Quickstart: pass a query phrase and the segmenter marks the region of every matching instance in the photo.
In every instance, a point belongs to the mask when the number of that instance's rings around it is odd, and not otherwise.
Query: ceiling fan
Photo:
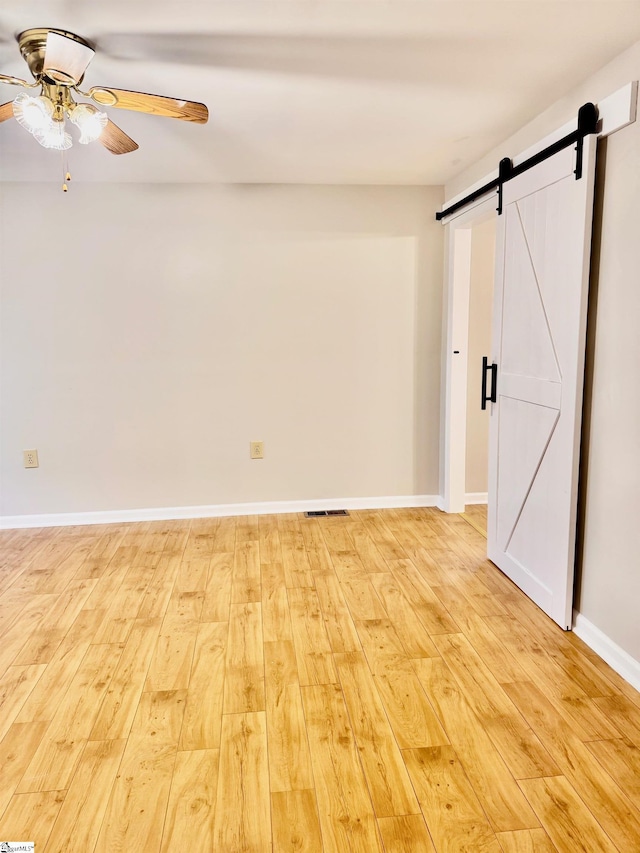
[[[35,81],[31,82],[15,77],[0,74],[0,82],[41,91],[36,96],[22,92],[12,101],[0,105],[0,123],[13,117],[45,147],[64,151],[71,147],[73,140],[66,128],[66,118],[80,130],[79,143],[86,144],[97,140],[112,154],[123,154],[135,151],[139,146],[102,111],[91,104],[76,101],[76,95],[92,100],[100,106],[132,110],[202,124],[208,121],[208,108],[201,103],[119,89],[97,86],[84,91],[79,88],[87,68],[96,51],[88,40],[65,30],[49,28],[27,29],[17,36],[19,49]]]

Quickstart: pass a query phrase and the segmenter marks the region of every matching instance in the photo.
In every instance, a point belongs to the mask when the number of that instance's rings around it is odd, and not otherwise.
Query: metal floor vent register
[[[334,516],[349,516],[349,511],[342,509],[336,510],[329,510],[307,511],[303,514],[307,518],[325,517]]]

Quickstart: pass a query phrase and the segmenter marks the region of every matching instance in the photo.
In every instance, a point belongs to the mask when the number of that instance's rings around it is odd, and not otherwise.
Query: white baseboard
[[[488,503],[488,492],[482,492],[484,493],[477,492],[479,493],[465,493],[465,504],[470,505],[479,505]]]
[[[626,652],[598,628],[581,614],[574,611],[574,622],[573,629],[575,634],[581,639],[621,676],[637,690],[640,690],[640,662]]]
[[[439,499],[437,495],[412,495],[404,496],[318,499],[314,500],[227,504],[221,505],[149,508],[88,512],[6,516],[0,517],[0,529],[34,528],[170,520],[231,516],[296,513],[314,510],[346,509],[351,510],[398,508],[435,507]]]

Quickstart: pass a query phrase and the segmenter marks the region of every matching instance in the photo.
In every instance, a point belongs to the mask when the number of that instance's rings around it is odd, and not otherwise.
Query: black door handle
[[[481,403],[481,409],[486,410],[487,406],[487,402],[497,402],[497,364],[494,363],[489,366],[487,357],[483,357],[482,368],[482,380]],[[487,377],[490,372],[491,376],[491,394],[487,396]]]

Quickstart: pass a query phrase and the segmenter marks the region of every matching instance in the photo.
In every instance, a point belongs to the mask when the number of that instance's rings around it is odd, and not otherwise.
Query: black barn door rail
[[[502,190],[505,183],[530,169],[568,147],[575,144],[577,153],[575,175],[578,181],[582,176],[583,147],[585,136],[596,133],[598,122],[598,109],[593,103],[585,103],[579,110],[576,130],[552,144],[516,166],[514,166],[511,159],[505,158],[500,161],[498,178],[482,186],[444,210],[436,212],[436,219],[440,221],[490,192],[497,189],[498,195],[498,214],[502,214]]]

